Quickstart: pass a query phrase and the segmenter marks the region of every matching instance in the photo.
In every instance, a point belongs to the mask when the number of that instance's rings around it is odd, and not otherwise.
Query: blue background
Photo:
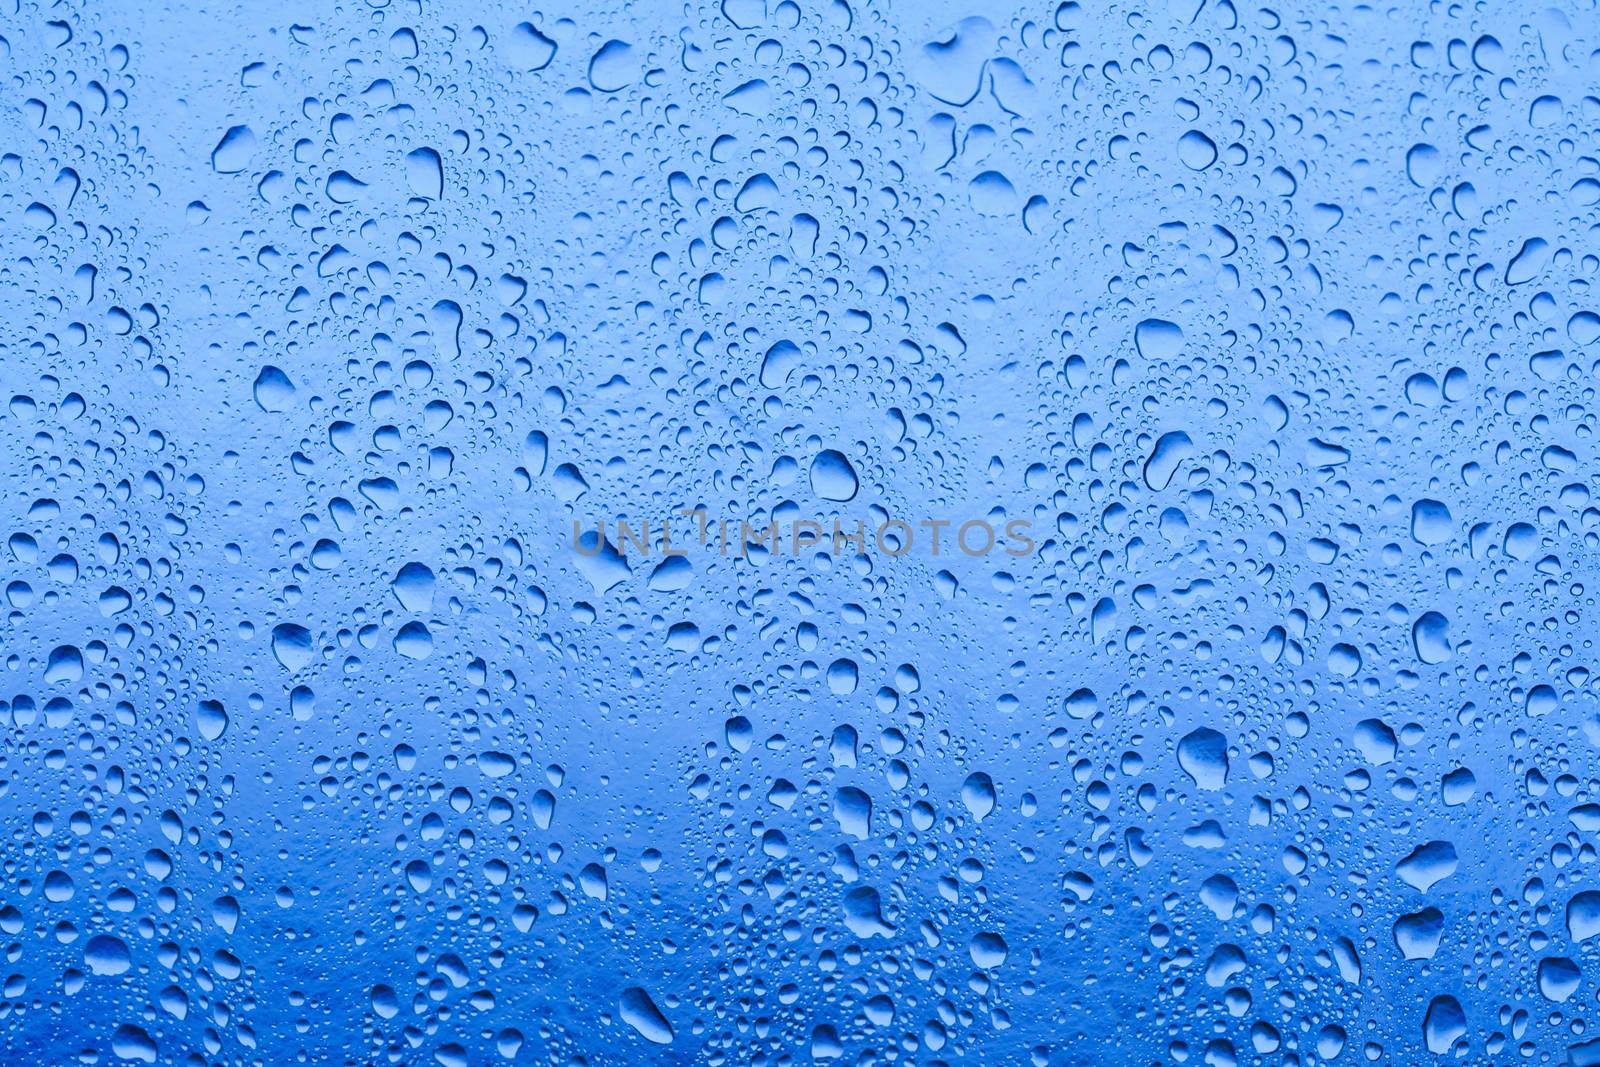
[[[1039,1064],[1600,1063],[1593,1027],[1600,909],[1594,599],[1600,512],[1593,500],[1600,182],[1600,24],[1586,5],[1099,3],[1018,6],[770,0],[546,8],[468,3],[0,3],[0,413],[3,621],[0,625],[0,1033],[7,1063]],[[683,562],[576,550],[572,523],[659,521],[692,506],[735,521],[1026,520],[1032,553],[690,552]]]

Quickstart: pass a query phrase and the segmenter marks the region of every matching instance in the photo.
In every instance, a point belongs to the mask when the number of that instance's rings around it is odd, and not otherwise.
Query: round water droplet
[[[854,498],[858,490],[858,481],[856,473],[848,458],[842,452],[828,448],[817,455],[810,468],[810,480],[813,491],[822,499],[840,502],[848,501]]]
[[[1183,164],[1192,170],[1203,171],[1214,163],[1218,156],[1218,150],[1211,138],[1198,130],[1191,129],[1182,135],[1178,143],[1178,155]]]

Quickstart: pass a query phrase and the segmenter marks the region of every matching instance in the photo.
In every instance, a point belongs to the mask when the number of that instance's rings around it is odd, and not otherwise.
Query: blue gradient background
[[[930,1065],[1599,1064],[1595,628],[1600,24],[1586,5],[1072,3],[1023,6],[751,0],[714,4],[0,3],[0,559],[0,1039],[5,1063]],[[579,552],[572,525],[652,522],[690,508],[759,527],[803,519],[1024,522],[1026,555],[838,550]]]

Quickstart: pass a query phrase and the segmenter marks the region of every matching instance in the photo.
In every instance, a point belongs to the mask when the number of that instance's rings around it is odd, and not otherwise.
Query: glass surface
[[[1600,327],[1600,22],[1584,4],[967,3],[843,0],[517,4],[399,0],[0,0],[0,961],[0,1060],[7,1064],[1089,1065],[1600,1064],[1596,438]]]

